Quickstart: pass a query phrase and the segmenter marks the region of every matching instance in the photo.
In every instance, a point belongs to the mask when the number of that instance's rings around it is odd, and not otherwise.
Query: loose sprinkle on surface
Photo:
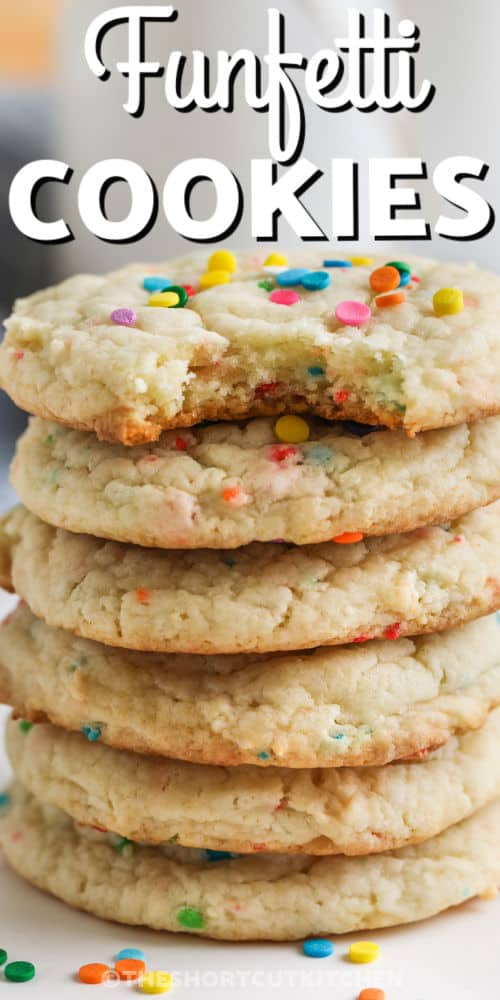
[[[358,996],[358,1000],[386,1000],[386,994],[383,990],[375,988],[366,988],[361,991]]]
[[[4,971],[6,979],[12,982],[21,983],[27,982],[31,980],[35,977],[35,967],[33,963],[25,961],[17,961],[7,964]]]
[[[145,962],[146,958],[145,953],[140,949],[135,948],[131,947],[127,947],[120,950],[115,957],[115,961],[119,961],[125,959],[134,959]]]
[[[137,315],[133,310],[126,308],[120,308],[113,311],[110,318],[113,323],[124,326],[133,326],[137,321]]]
[[[313,958],[326,958],[333,954],[334,950],[334,945],[329,939],[323,938],[312,938],[303,942],[303,954],[308,957]]]
[[[80,982],[91,985],[99,985],[107,980],[111,972],[111,970],[109,966],[103,963],[92,963],[81,966],[78,972],[78,977]]]
[[[359,327],[367,323],[371,317],[371,310],[369,306],[363,302],[347,300],[339,303],[335,311],[336,320],[346,326]]]
[[[461,290],[454,288],[442,288],[435,293],[433,299],[434,313],[439,317],[447,315],[456,315],[463,311],[464,307],[464,300]]]
[[[205,926],[205,919],[200,911],[192,907],[187,906],[180,909],[177,913],[177,919],[180,925],[186,928],[193,929],[203,929]]]
[[[146,971],[146,966],[144,961],[140,959],[128,958],[117,960],[115,966],[115,971],[121,980],[130,981],[134,981],[140,978]]]
[[[380,956],[380,949],[379,945],[373,942],[362,942],[352,943],[349,948],[348,956],[350,961],[357,964],[363,964],[375,961]]]
[[[277,438],[284,443],[297,444],[306,442],[310,436],[310,428],[306,421],[300,417],[291,415],[287,415],[279,418],[276,422],[274,429]]]
[[[171,974],[165,971],[155,970],[146,973],[142,979],[140,988],[145,994],[154,995],[166,993],[170,991],[172,987],[173,981]]]
[[[8,956],[7,951],[3,949],[0,948],[0,966],[2,966],[7,962]]]

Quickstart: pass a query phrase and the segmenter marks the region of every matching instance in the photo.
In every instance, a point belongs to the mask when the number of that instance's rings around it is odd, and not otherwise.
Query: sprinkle
[[[236,565],[236,560],[232,558],[230,558],[225,561],[225,562],[227,566],[231,569]]]
[[[137,321],[137,315],[133,310],[125,308],[120,308],[113,311],[110,318],[113,323],[124,326],[133,326]]]
[[[272,394],[277,391],[279,387],[279,383],[275,382],[273,383],[265,383],[258,385],[255,389],[255,394],[257,398],[261,398]]]
[[[299,268],[290,269],[280,272],[276,277],[277,284],[281,287],[288,288],[301,284],[303,282],[303,278],[309,273],[309,269]]]
[[[351,641],[354,643],[364,643],[368,641],[370,637],[365,635],[361,635],[361,636],[356,637]]]
[[[333,537],[332,541],[338,544],[351,544],[356,543],[362,540],[364,536],[362,532],[345,532],[337,536]]]
[[[14,350],[13,353],[13,357],[15,361],[20,361],[24,359],[25,353],[24,351],[20,350]]]
[[[348,326],[357,327],[364,325],[370,320],[371,314],[371,310],[369,306],[364,303],[357,301],[351,301],[347,300],[340,303],[335,310],[335,315],[338,321],[344,325]]]
[[[375,303],[378,308],[383,308],[394,307],[405,302],[405,292],[396,291],[395,292],[378,295],[375,299]]]
[[[209,259],[207,268],[208,272],[218,272],[223,271],[233,273],[237,270],[237,261],[235,256],[232,252],[223,249],[213,253]]]
[[[310,291],[314,291],[326,289],[331,284],[331,277],[326,271],[318,271],[316,272],[309,272],[302,278],[302,284],[305,289]]]
[[[234,853],[227,851],[222,851],[206,849],[202,852],[205,861],[209,863],[216,863],[222,861],[232,860],[238,857],[238,855]]]
[[[177,293],[169,290],[164,292],[155,292],[150,298],[148,302],[148,307],[163,308],[174,308],[180,305],[180,299]]]
[[[257,759],[264,761],[269,760],[271,757],[271,753],[270,753],[266,751],[260,751],[257,755]]]
[[[404,271],[400,273],[400,278],[399,287],[404,287],[410,284],[411,280],[411,273],[408,271]]]
[[[242,489],[237,485],[225,488],[222,492],[222,497],[225,503],[232,504],[236,506],[240,506],[246,502],[246,498]]]
[[[433,305],[436,316],[440,317],[446,315],[454,315],[460,313],[464,308],[463,294],[459,289],[453,288],[442,288],[435,293],[433,299]]]
[[[93,985],[99,985],[108,980],[111,970],[108,965],[101,963],[92,963],[81,966],[78,972],[78,979],[83,983]]]
[[[23,961],[18,961],[7,964],[4,971],[6,979],[12,982],[22,983],[32,980],[35,976],[35,967],[31,962]]]
[[[499,890],[496,886],[491,886],[480,894],[480,899],[485,900],[493,900],[497,898]]]
[[[353,266],[352,262],[349,260],[332,259],[328,259],[323,261],[323,267],[334,268],[349,268]]]
[[[348,956],[350,961],[359,964],[363,964],[372,962],[378,958],[380,954],[380,949],[379,945],[373,942],[364,942],[363,941],[350,944]]]
[[[313,365],[307,369],[308,375],[313,378],[320,378],[324,377],[326,373],[324,368],[321,366],[317,366]]]
[[[348,400],[351,394],[348,390],[341,390],[334,393],[334,400],[337,405],[341,405]]]
[[[45,442],[44,442],[47,447],[51,447],[54,443],[54,435],[52,434],[48,434],[45,439]]]
[[[366,988],[361,991],[358,996],[358,1000],[386,1000],[386,994],[383,990],[375,988]]]
[[[188,293],[187,289],[183,286],[177,285],[172,285],[168,290],[167,294],[173,295],[173,294],[177,295],[179,300],[177,304],[172,307],[176,308],[183,308],[186,304],[188,300]]]
[[[165,291],[172,285],[172,281],[166,278],[159,276],[149,276],[144,278],[143,285],[144,289],[149,292],[161,291]]]
[[[373,263],[373,257],[356,256],[349,258],[353,266],[366,267],[370,267]]]
[[[23,733],[25,734],[29,732],[33,725],[34,724],[30,722],[25,720],[21,720],[18,725],[19,730]]]
[[[297,455],[297,448],[291,446],[279,445],[271,447],[270,454],[271,461],[282,462],[291,457]]]
[[[146,971],[146,966],[144,960],[130,958],[126,958],[117,961],[114,968],[120,979],[121,980],[130,981],[134,981],[140,978]]]
[[[330,461],[333,457],[333,453],[331,449],[326,446],[317,444],[306,450],[305,457],[307,462],[311,462],[314,464],[323,465]]]
[[[147,994],[152,995],[165,993],[170,991],[173,983],[173,979],[170,973],[164,971],[154,970],[146,973],[141,982],[141,991]]]
[[[412,274],[411,277],[411,281],[416,284],[417,284],[421,283],[421,279],[418,275],[414,274]]]
[[[282,288],[284,289],[275,289],[270,295],[270,301],[275,304],[289,307],[294,305],[300,301],[300,296],[295,292],[291,290]]]
[[[187,449],[187,443],[184,438],[180,437],[176,437],[175,442],[175,448],[179,451],[186,451]]]
[[[191,929],[203,929],[205,926],[205,919],[200,911],[191,907],[182,907],[177,913],[177,920],[181,926]]]
[[[138,588],[135,593],[135,597],[139,604],[146,606],[149,604],[150,596],[150,591],[146,588]]]
[[[303,942],[303,954],[308,957],[313,958],[326,958],[333,954],[334,950],[334,945],[329,939],[321,938],[311,938]]]
[[[383,636],[388,640],[395,640],[399,638],[401,634],[401,622],[397,622],[392,625],[387,627],[384,631]]]
[[[4,793],[0,793],[0,812],[5,810],[10,804],[10,797],[8,793],[2,792]]]
[[[280,253],[274,252],[269,255],[264,262],[264,266],[267,267],[284,266],[285,268],[288,264],[288,258]]]
[[[270,280],[264,280],[258,283],[258,287],[268,292],[272,292],[275,288],[275,283]]]
[[[378,268],[370,274],[370,287],[377,293],[392,291],[399,286],[401,277],[400,273],[395,267],[389,266]]]
[[[221,269],[219,270],[215,270],[209,271],[202,275],[200,279],[200,284],[202,291],[218,285],[227,284],[231,282],[231,272],[225,269]]]
[[[273,429],[277,438],[284,443],[297,444],[306,442],[310,436],[310,430],[309,426],[305,420],[299,417],[291,415],[279,417]]]
[[[194,287],[193,286],[189,284],[184,284],[186,285],[178,286],[180,287],[185,291],[188,297],[188,298],[192,297],[196,295],[196,291]]]
[[[102,732],[101,727],[97,724],[86,724],[81,726],[81,731],[86,737],[89,742],[95,742],[99,740],[101,736]]]
[[[402,261],[397,260],[388,262],[385,266],[388,267],[395,268],[400,274],[407,273],[411,275],[411,269],[410,265]]]
[[[3,949],[0,948],[0,966],[2,966],[7,962],[8,956],[7,951]]]
[[[119,961],[123,959],[134,959],[139,960],[145,962],[146,958],[145,953],[140,949],[127,947],[120,950],[115,957],[115,961]]]
[[[129,846],[133,846],[133,841],[125,837],[117,837],[117,839],[113,846],[115,852],[120,855],[124,853],[125,848]]]

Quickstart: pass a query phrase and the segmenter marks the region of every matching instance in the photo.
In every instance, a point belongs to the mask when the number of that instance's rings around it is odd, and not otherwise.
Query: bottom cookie
[[[71,905],[105,919],[167,931],[188,932],[226,940],[292,940],[315,934],[339,934],[406,923],[426,918],[484,892],[500,882],[500,799],[437,837],[418,846],[369,858],[318,858],[290,855],[231,856],[167,845],[146,848],[108,834],[77,826],[64,812],[38,803],[20,784],[14,784],[0,824],[0,843],[10,864],[23,878]]]

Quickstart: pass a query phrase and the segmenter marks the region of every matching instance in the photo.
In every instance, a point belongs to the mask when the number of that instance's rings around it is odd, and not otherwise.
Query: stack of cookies
[[[105,918],[226,939],[286,939],[380,927],[419,919],[494,889],[500,879],[500,631],[495,613],[500,607],[500,279],[473,268],[421,260],[328,259],[318,250],[289,255],[196,255],[156,267],[133,266],[105,277],[80,276],[16,304],[0,354],[0,379],[14,400],[35,415],[18,445],[11,478],[23,504],[3,520],[0,550],[1,582],[24,599],[0,631],[0,698],[14,707],[6,738],[16,781],[1,801],[0,842],[15,871],[69,903]]]

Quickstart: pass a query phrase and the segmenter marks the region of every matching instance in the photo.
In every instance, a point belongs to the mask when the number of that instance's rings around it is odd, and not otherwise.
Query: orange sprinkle
[[[375,988],[368,988],[364,989],[359,993],[358,1000],[386,1000],[386,996],[385,991]]]
[[[372,289],[378,293],[390,292],[399,287],[401,276],[398,269],[389,265],[376,269],[370,276],[370,284]]]
[[[131,981],[136,980],[144,974],[146,970],[146,966],[144,961],[136,959],[120,959],[115,964],[115,970],[121,980]]]
[[[142,605],[148,605],[150,598],[150,591],[145,588],[139,588],[136,592],[136,598],[138,602]]]
[[[346,532],[337,536],[332,539],[334,543],[341,544],[351,544],[356,543],[362,540],[364,536],[362,532]]]
[[[387,293],[382,295],[378,295],[375,299],[375,304],[380,308],[393,307],[403,303],[405,300],[405,294],[401,291],[395,291],[397,292]]]
[[[111,970],[109,966],[101,963],[93,963],[81,966],[78,973],[78,977],[81,982],[86,984],[97,985],[101,984],[107,980]]]
[[[340,390],[334,394],[334,399],[335,403],[339,405],[347,401],[350,396],[350,392],[347,390]]]
[[[232,486],[234,487],[229,487],[223,490],[223,494],[222,494],[224,502],[229,503],[233,502],[239,498],[241,494],[241,490],[239,486]]]

